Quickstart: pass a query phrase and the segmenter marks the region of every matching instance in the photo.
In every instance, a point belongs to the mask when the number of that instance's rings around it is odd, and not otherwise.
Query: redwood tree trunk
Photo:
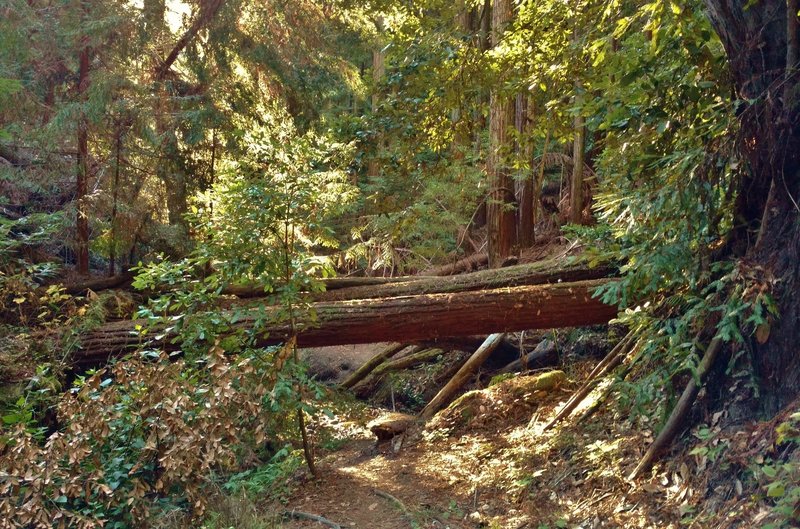
[[[526,173],[525,178],[519,183],[518,196],[519,207],[518,212],[517,236],[520,247],[525,248],[532,246],[535,241],[534,232],[534,220],[533,216],[534,206],[534,179],[532,175]],[[519,94],[517,97],[515,121],[520,140],[518,147],[518,155],[523,167],[532,167],[533,143],[529,137],[533,115],[533,98],[526,94]]]
[[[797,13],[788,11],[786,0],[763,0],[754,4],[732,0],[705,0],[709,16],[726,49],[738,100],[746,105],[740,115],[740,150],[749,163],[749,170],[738,188],[737,221],[741,227],[734,235],[735,249],[754,270],[762,268],[765,279],[775,279],[774,293],[780,312],[780,319],[772,324],[768,340],[764,344],[753,343],[754,362],[762,390],[762,406],[768,411],[773,411],[795,397],[800,389],[800,238],[800,122],[797,63],[787,66],[787,61],[797,61]]]
[[[76,199],[77,209],[76,230],[77,270],[80,275],[89,275],[89,235],[87,193],[88,195],[88,122],[85,111],[81,110],[79,119],[77,135]],[[78,96],[81,103],[85,104],[85,95],[89,86],[90,49],[84,36],[79,57]]]
[[[516,243],[516,221],[514,187],[507,162],[510,141],[507,129],[514,124],[514,99],[502,93],[501,84],[498,80],[490,94],[490,144],[487,168],[489,187],[487,210],[488,222],[488,244],[489,266],[495,268],[500,266],[505,258],[511,255]],[[511,0],[495,0],[492,10],[492,44],[496,48],[512,19],[513,9]]]

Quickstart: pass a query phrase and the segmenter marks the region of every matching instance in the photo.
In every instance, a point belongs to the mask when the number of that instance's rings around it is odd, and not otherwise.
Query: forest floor
[[[566,366],[568,382],[552,392],[537,394],[535,402],[519,400],[504,401],[503,391],[483,390],[482,404],[474,416],[460,410],[446,409],[426,425],[417,424],[406,433],[399,447],[397,442],[378,443],[364,424],[386,410],[367,406],[347,417],[337,417],[324,427],[339,439],[333,448],[319,458],[317,480],[305,473],[298,477],[282,508],[316,514],[347,528],[373,529],[476,528],[516,529],[585,528],[688,528],[761,527],[769,509],[753,499],[755,490],[736,477],[744,470],[730,463],[736,453],[752,452],[756,436],[765,446],[769,442],[752,425],[735,430],[719,428],[725,418],[717,414],[706,427],[710,433],[694,446],[727,448],[728,458],[710,456],[707,449],[690,456],[687,450],[677,450],[647,477],[632,484],[626,478],[652,440],[653,433],[634,426],[613,407],[605,405],[581,425],[570,421],[545,432],[543,427],[597,362],[586,358]],[[342,351],[327,350],[333,363],[341,353],[344,363],[354,363],[370,348],[363,346]],[[281,527],[295,529],[324,527],[315,521],[286,520]]]

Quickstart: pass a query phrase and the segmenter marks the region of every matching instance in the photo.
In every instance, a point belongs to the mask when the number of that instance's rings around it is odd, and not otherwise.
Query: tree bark
[[[796,59],[796,38],[797,14],[788,10],[786,0],[764,0],[753,4],[730,0],[705,0],[710,19],[726,50],[737,97],[741,103],[739,147],[750,168],[739,181],[736,209],[736,228],[733,233],[734,249],[753,270],[757,269],[774,285],[773,292],[781,317],[772,324],[766,343],[753,343],[753,358],[761,389],[763,411],[773,412],[793,399],[800,390],[800,302],[797,294],[800,290],[800,205],[800,120],[797,69],[786,62]]]
[[[517,235],[520,248],[526,248],[532,246],[535,241],[534,226],[534,177],[527,176],[519,183],[518,196],[518,204]],[[528,171],[532,171],[533,144],[530,137],[531,121],[533,117],[533,99],[528,95],[520,93],[517,97],[516,110],[516,126],[520,139],[518,147],[518,154],[522,167],[529,167]]]
[[[382,17],[378,17],[375,21],[378,42],[376,42],[376,46],[372,51],[372,68],[373,90],[371,98],[371,110],[374,116],[378,109],[381,99],[381,94],[379,88],[385,73],[385,56],[382,43],[380,41],[382,37],[383,27],[383,21]],[[378,177],[380,173],[380,159],[383,149],[383,139],[382,134],[378,133],[374,138],[375,144],[374,154],[369,160],[367,169],[368,177],[372,180]]]
[[[570,191],[570,219],[573,224],[581,224],[583,219],[583,189],[584,181],[583,177],[584,165],[585,133],[585,123],[582,114],[577,114],[574,119],[573,167]],[[582,100],[582,96],[579,92],[575,97],[576,104],[580,107]],[[581,90],[580,84],[576,84],[576,90]]]
[[[309,309],[317,317],[301,319],[296,325],[298,346],[305,347],[397,341],[408,342],[428,340],[449,336],[473,335],[477,333],[508,332],[527,329],[583,326],[606,323],[616,316],[618,310],[592,297],[594,291],[607,280],[592,280],[579,282],[517,287],[449,294],[429,294],[370,300],[312,303]],[[173,328],[158,325],[143,336],[136,333],[136,328],[147,327],[148,321],[136,320],[106,324],[84,335],[79,349],[74,353],[73,360],[78,365],[96,365],[113,356],[144,347],[168,350],[178,350],[178,345],[171,343],[175,335]],[[258,345],[264,346],[285,341],[292,333],[287,323],[267,323],[259,331]],[[241,317],[233,326],[233,331],[251,330],[261,310]],[[280,308],[266,307],[266,322],[270,315],[280,313]]]
[[[84,108],[80,112],[77,135],[76,200],[77,210],[76,233],[77,272],[82,275],[89,275],[89,239],[88,206],[87,198],[88,192],[88,119]],[[79,69],[77,90],[80,103],[85,105],[86,94],[89,87],[90,56],[91,52],[88,42],[88,37],[84,36],[81,40],[82,47],[79,53]]]
[[[453,293],[498,288],[561,282],[569,282],[610,277],[616,273],[612,266],[599,266],[591,269],[583,262],[561,264],[556,260],[549,260],[498,269],[484,270],[455,276],[418,278],[414,276],[406,277],[407,281],[369,286],[359,286],[324,292],[316,296],[317,301],[338,301],[358,299],[380,298],[439,293]]]
[[[499,268],[505,258],[511,255],[516,244],[516,221],[514,187],[507,161],[509,150],[509,142],[508,128],[514,124],[514,100],[502,92],[502,83],[499,79],[490,92],[490,144],[487,168],[489,187],[487,210],[488,222],[488,251],[490,268]],[[497,47],[512,19],[513,9],[511,0],[495,0],[492,9],[492,46]]]

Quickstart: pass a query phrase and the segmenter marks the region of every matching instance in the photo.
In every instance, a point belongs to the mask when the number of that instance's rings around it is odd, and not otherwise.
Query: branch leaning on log
[[[582,326],[606,323],[616,316],[617,310],[592,297],[596,289],[608,281],[603,279],[566,283],[516,287],[447,294],[427,294],[378,299],[312,303],[310,307],[317,320],[298,321],[298,346],[306,347],[397,341],[409,342],[435,339],[441,337],[524,330]],[[81,347],[73,355],[73,362],[79,365],[97,365],[112,356],[131,351],[143,346],[173,350],[179,348],[171,342],[175,334],[163,326],[141,336],[134,331],[139,326],[147,326],[146,320],[108,323],[84,335],[81,340]],[[283,342],[291,335],[289,325],[282,324],[267,324],[257,344],[261,346]],[[238,330],[252,328],[257,317],[256,313],[242,317],[234,326]],[[266,307],[267,316],[278,308]]]

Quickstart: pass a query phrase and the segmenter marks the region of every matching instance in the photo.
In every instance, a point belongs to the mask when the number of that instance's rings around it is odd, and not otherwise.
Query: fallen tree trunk
[[[497,374],[504,374],[526,370],[558,365],[559,361],[559,356],[554,342],[545,339],[531,352],[524,356],[510,363],[498,371]]]
[[[437,276],[446,276],[475,270],[488,264],[488,253],[481,253],[469,256],[452,263],[436,267],[423,271],[424,275]]]
[[[412,280],[435,279],[442,279],[429,276],[398,276],[394,277],[338,277],[326,278],[321,280],[326,292],[337,291],[341,289],[348,290],[354,288],[371,288],[375,286],[379,286],[398,283],[404,283]],[[266,295],[263,285],[253,284],[238,284],[236,285],[228,285],[222,290],[222,294],[235,296],[241,298],[253,298],[262,297]],[[325,292],[318,295],[321,300],[325,298]],[[348,299],[344,297],[342,299]]]
[[[558,260],[548,260],[498,269],[489,269],[460,275],[445,277],[429,277],[409,276],[403,281],[389,283],[381,285],[357,286],[324,292],[314,296],[317,301],[338,301],[358,299],[386,298],[410,295],[463,292],[499,288],[562,282],[564,283],[609,277],[615,275],[617,269],[608,265],[591,268],[583,261],[563,264]]]
[[[393,343],[387,348],[375,355],[349,376],[346,380],[341,383],[341,387],[346,388],[350,388],[368,376],[374,370],[383,363],[407,347],[406,344],[398,343]]]
[[[305,347],[397,341],[408,342],[429,340],[449,336],[472,335],[479,333],[506,332],[537,328],[542,329],[591,325],[605,323],[616,316],[617,310],[592,297],[596,288],[604,284],[607,280],[591,280],[578,282],[516,287],[448,294],[429,294],[370,300],[313,303],[310,307],[317,318],[300,320],[295,328],[298,346]],[[175,336],[173,329],[163,325],[157,326],[143,336],[135,331],[149,325],[144,319],[106,324],[82,336],[80,348],[72,355],[78,365],[97,365],[110,357],[143,347],[170,350],[179,349],[172,342]],[[285,341],[293,332],[286,323],[265,324],[257,345],[268,345]],[[234,330],[251,329],[262,312],[253,311],[234,323]],[[277,312],[279,308],[265,307],[267,318],[259,321],[269,321],[269,314]]]
[[[134,274],[130,272],[126,272],[118,275],[87,280],[79,282],[64,285],[65,293],[72,295],[81,295],[85,294],[90,290],[95,292],[103,290],[125,286],[129,286],[134,278]]]
[[[424,349],[414,352],[396,360],[388,361],[377,367],[370,376],[356,385],[352,389],[354,394],[358,397],[364,399],[372,395],[383,381],[387,374],[412,368],[427,363],[432,362],[445,353],[442,349],[435,348]]]

